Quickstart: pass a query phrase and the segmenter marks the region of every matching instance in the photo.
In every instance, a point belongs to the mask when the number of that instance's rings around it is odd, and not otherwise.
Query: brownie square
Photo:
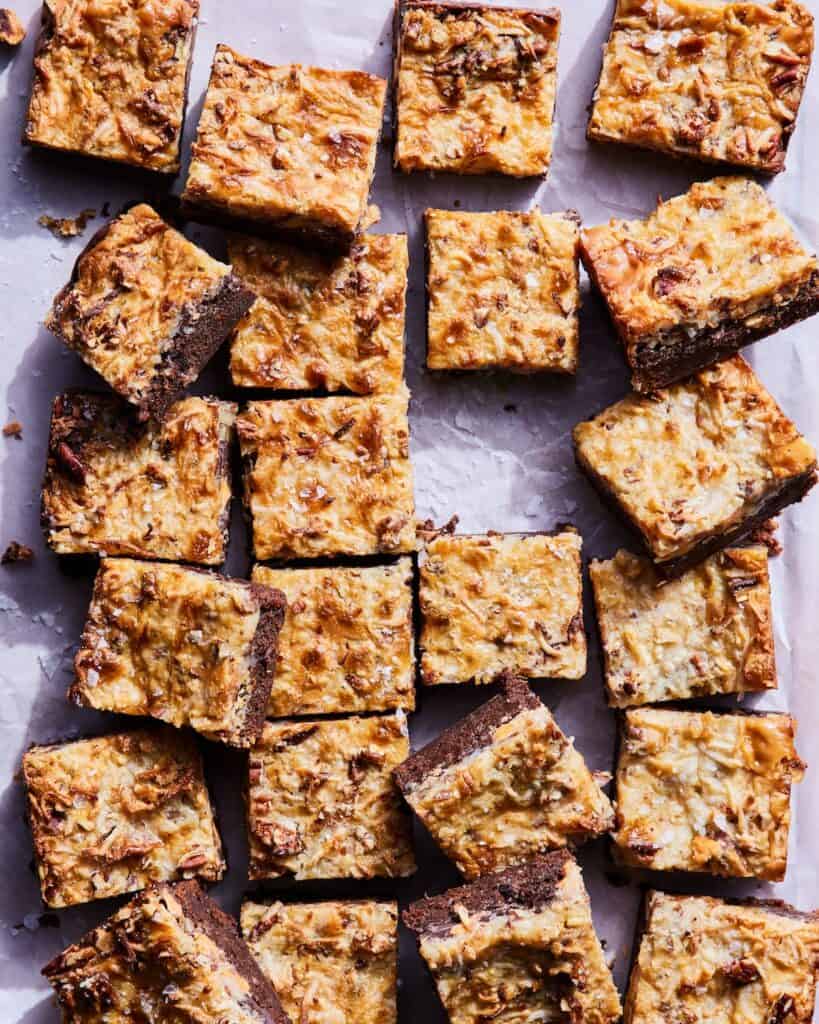
[[[60,908],[135,891],[155,882],[194,878],[217,882],[223,875],[226,866],[197,746],[188,734],[164,728],[129,732],[29,748],[22,760],[22,772],[26,790],[28,819],[34,840],[36,868],[44,901],[48,907]]]
[[[718,694],[751,692],[777,688],[767,549],[758,547],[724,549],[670,582],[659,578],[650,561],[621,550],[609,561],[592,560],[589,569],[594,594],[605,669],[607,698],[611,707],[623,707]]]
[[[45,325],[108,383],[117,392],[136,407],[142,420],[151,416],[162,419],[187,385],[191,384],[253,302],[254,295],[227,266],[215,260],[164,222],[149,205],[139,204],[100,229],[77,260],[70,282],[56,295]]]
[[[125,714],[154,717],[178,727],[189,726],[209,739],[249,748],[262,730],[275,668],[277,643],[287,604],[283,593],[268,587],[177,565],[105,558],[96,576],[91,606],[75,664],[75,679],[67,696],[81,706]]]
[[[330,392],[348,391],[358,394],[394,391],[401,387],[404,359],[405,294],[407,285],[408,255],[406,235],[360,235],[347,255],[333,258],[314,250],[310,252],[285,243],[235,235],[227,244],[232,267],[259,297],[234,332],[231,351],[231,372],[234,384],[240,387],[269,388],[281,391],[318,390]]]
[[[341,397],[250,403],[236,420],[244,469],[244,502],[252,523],[252,546],[257,560],[308,558],[336,555],[396,554],[415,550],[414,498],[409,450],[408,391],[405,386],[392,395],[345,398]]]
[[[137,414],[117,397],[89,392],[69,391],[57,396],[53,404],[47,461],[42,496],[42,523],[49,545],[59,554],[94,553],[177,560],[216,566],[224,561],[227,545],[231,494],[228,456],[237,406],[211,398],[186,398],[174,404],[162,425],[137,422]]]
[[[473,3],[396,0],[394,91],[395,134],[394,163],[402,171],[443,171],[464,174],[496,173],[520,177],[546,174],[551,160],[553,119],[556,93],[560,12],[555,8],[537,10]]]
[[[801,780],[805,768],[794,747],[796,723],[789,715],[773,713],[737,714],[641,708],[624,711],[616,777],[617,828],[614,834],[614,852],[618,863],[651,869],[702,872],[716,875],[782,881],[786,872],[791,786]]]
[[[572,740],[565,736],[546,707],[523,680],[505,680],[500,694],[448,729],[398,767],[393,775],[405,798],[444,852],[469,879],[517,865],[540,853],[593,839],[613,828],[615,812]]]
[[[187,213],[217,220],[238,221],[258,233],[269,232],[308,238],[331,247],[349,246],[359,230],[367,208],[385,102],[386,81],[361,71],[342,71],[293,65],[275,67],[241,55],[221,44],[217,47],[182,200]]]
[[[110,5],[84,0],[61,3],[45,0],[42,10],[42,27],[35,55],[32,91],[23,138],[25,142],[50,149],[71,152],[169,174],[179,172],[180,149],[199,0],[172,0],[158,5],[140,0],[121,0]]]
[[[631,0],[618,0],[588,127],[588,138],[604,142],[623,143],[676,156],[734,165],[770,174],[784,170],[786,149],[795,124],[811,61],[813,46],[813,18],[806,6],[786,0],[775,3],[716,4],[694,0],[664,0],[663,4]]]
[[[741,357],[735,356],[684,381],[650,395],[631,394],[573,430],[577,462],[605,498],[636,532],[663,578],[677,576],[718,550],[731,545],[791,503],[800,501],[817,482],[816,454]]]
[[[505,1024],[535,1024],[542,1021],[570,1020],[598,1024],[613,1024],[621,1019],[621,1003],[592,921],[590,903],[578,865],[567,851],[557,851],[466,885],[414,903],[402,914],[405,925],[415,933],[421,955],[430,970],[451,1024],[477,1024],[489,1020]]]
[[[509,212],[472,213],[428,209],[425,215],[428,255],[427,367],[437,370],[505,369],[522,373],[545,371],[573,373],[577,370],[579,321],[578,226],[572,215]]]
[[[774,1024],[809,1024],[813,1019],[819,946],[819,919],[816,912],[803,913],[777,900],[723,901],[709,896],[683,896],[650,890],[646,895],[641,933],[627,993],[624,1024],[659,1024],[669,1020],[668,1007],[673,1007],[678,1019],[695,1024],[735,1024],[740,1021]]]
[[[223,1021],[232,1024],[291,1024],[270,984],[264,977],[239,934],[236,923],[194,882],[182,882],[172,885],[151,886],[46,965],[42,973],[54,988],[65,1024],[89,1024],[93,1021]]]
[[[639,392],[653,392],[733,354],[746,345],[819,312],[819,262],[801,245],[788,221],[780,214],[757,183],[742,177],[724,177],[694,184],[688,192],[662,203],[646,219],[629,221],[616,220],[580,231],[580,252],[586,269],[604,298],[632,372],[632,386]]]
[[[408,757],[409,745],[405,716],[401,712],[381,717],[267,723],[256,746],[251,750],[247,793],[251,880],[288,876],[294,879],[404,877],[415,871],[410,822],[392,778],[392,769]]]
[[[269,717],[403,709],[415,709],[414,670],[412,567],[410,558],[402,558],[393,565],[291,569],[253,568],[253,582],[283,591],[288,603],[287,617],[279,639],[276,671],[268,708]]]
[[[398,910],[396,902],[356,901],[335,901],[308,903],[261,903],[248,900],[242,904],[241,917],[242,932],[262,971],[274,986],[287,1013],[301,1024],[325,1024],[329,1008],[338,1021],[348,1021],[357,1024],[397,1024],[397,938]]]
[[[471,682],[485,684],[509,674],[528,677],[579,679],[585,674],[587,649],[583,621],[581,563],[582,539],[577,531],[569,527],[550,534],[439,535],[427,544],[420,562],[419,597],[423,620],[420,642],[422,681],[428,685]]]

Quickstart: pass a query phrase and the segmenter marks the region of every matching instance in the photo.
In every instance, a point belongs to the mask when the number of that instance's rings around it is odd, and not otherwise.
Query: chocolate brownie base
[[[252,746],[258,738],[263,727],[274,679],[280,632],[284,623],[287,604],[283,591],[251,582],[251,591],[260,604],[260,617],[251,647],[251,678],[252,692],[248,700],[246,718],[242,736],[245,746]]]

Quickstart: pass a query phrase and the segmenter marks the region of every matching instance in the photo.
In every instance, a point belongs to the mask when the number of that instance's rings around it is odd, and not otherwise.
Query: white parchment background
[[[42,1024],[59,1019],[38,968],[112,910],[112,901],[42,917],[16,769],[27,744],[98,728],[106,717],[66,706],[64,693],[90,593],[91,579],[66,577],[42,541],[38,524],[38,495],[51,397],[65,385],[92,384],[92,377],[40,326],[52,297],[67,278],[84,240],[58,241],[35,223],[42,212],[61,216],[157,195],[162,185],[136,174],[26,151],[18,144],[30,83],[31,59],[39,16],[35,0],[17,0],[17,10],[30,33],[20,50],[0,52],[0,420],[20,419],[24,439],[0,439],[3,466],[0,502],[0,547],[14,538],[35,547],[34,565],[0,569],[0,942],[0,1021]],[[710,171],[632,152],[590,147],[584,139],[586,113],[612,11],[611,0],[569,0],[564,4],[554,160],[547,183],[395,176],[384,144],[373,195],[384,213],[379,230],[408,232],[411,256],[406,375],[413,393],[412,440],[418,514],[442,521],[457,512],[463,530],[540,530],[569,519],[582,530],[586,556],[607,556],[627,540],[573,466],[569,434],[575,422],[622,396],[628,384],[620,354],[599,302],[584,283],[580,371],[576,381],[479,376],[428,375],[423,370],[423,268],[421,214],[426,205],[482,210],[542,206],[546,211],[576,208],[586,223],[650,212],[659,193],[673,196]],[[799,750],[813,766],[795,796],[795,823],[787,882],[777,886],[662,878],[677,888],[735,894],[774,892],[805,908],[818,906],[819,759],[815,755],[819,667],[819,496],[783,516],[784,553],[773,566],[777,649],[781,690],[747,704],[791,711],[800,719]],[[391,20],[390,0],[202,0],[185,142],[187,153],[217,41],[273,63],[296,61],[389,74]],[[817,319],[755,345],[749,355],[763,380],[814,443],[819,442]],[[772,195],[814,250],[819,242],[819,70],[813,70],[785,172],[769,187]],[[613,750],[613,718],[603,703],[596,640],[592,640],[588,674],[582,682],[541,684],[537,689],[595,768],[609,768]],[[616,885],[601,842],[580,852],[597,922],[622,987],[626,976],[639,886]],[[230,861],[230,873],[214,894],[234,914],[246,883],[240,792],[241,759],[213,745],[206,753]],[[420,872],[409,884],[308,887],[299,894],[398,894],[402,901],[454,884],[456,873],[419,833]],[[410,721],[416,747],[490,695],[489,690],[443,688],[420,695],[420,711]],[[407,935],[402,935],[401,1022],[443,1021],[443,1015]],[[228,570],[242,576],[249,570],[243,526],[235,514]],[[229,394],[225,359],[217,357],[196,390]],[[190,235],[220,255],[220,237],[191,225]],[[587,599],[587,625],[594,638],[593,620]]]

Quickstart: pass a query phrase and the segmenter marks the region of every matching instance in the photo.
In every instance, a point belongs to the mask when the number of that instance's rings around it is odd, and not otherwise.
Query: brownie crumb
[[[32,548],[17,541],[11,541],[0,558],[0,564],[6,565],[21,562],[31,562],[35,556]]]
[[[750,543],[755,543],[764,545],[767,549],[770,556],[775,557],[781,554],[783,550],[783,546],[777,534],[779,523],[777,518],[771,518],[766,520],[750,533],[747,538]]]
[[[46,214],[41,215],[38,219],[38,224],[47,229],[57,238],[70,238],[82,235],[89,221],[96,217],[96,210],[92,208],[85,208],[74,218],[56,218]]]
[[[441,536],[454,534],[460,518],[454,514],[447,523],[440,527],[436,527],[432,519],[427,519],[416,525],[416,534],[417,538],[425,543],[428,543]]]
[[[25,37],[26,33],[24,28],[16,14],[10,9],[4,8],[0,8],[0,43],[10,46],[17,46],[22,42]]]
[[[513,403],[508,403],[503,406],[504,411],[508,413],[517,413],[518,409],[517,405]]]
[[[2,429],[3,436],[8,437],[13,437],[21,441],[23,426],[19,421],[13,420],[6,424]]]

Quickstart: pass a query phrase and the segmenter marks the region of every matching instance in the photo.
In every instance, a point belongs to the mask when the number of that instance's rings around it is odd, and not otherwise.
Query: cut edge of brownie
[[[250,582],[250,591],[260,604],[260,616],[251,647],[251,691],[246,707],[245,722],[241,736],[242,746],[250,748],[260,736],[265,722],[267,709],[274,680],[280,634],[285,620],[288,600],[282,591],[265,585]]]

